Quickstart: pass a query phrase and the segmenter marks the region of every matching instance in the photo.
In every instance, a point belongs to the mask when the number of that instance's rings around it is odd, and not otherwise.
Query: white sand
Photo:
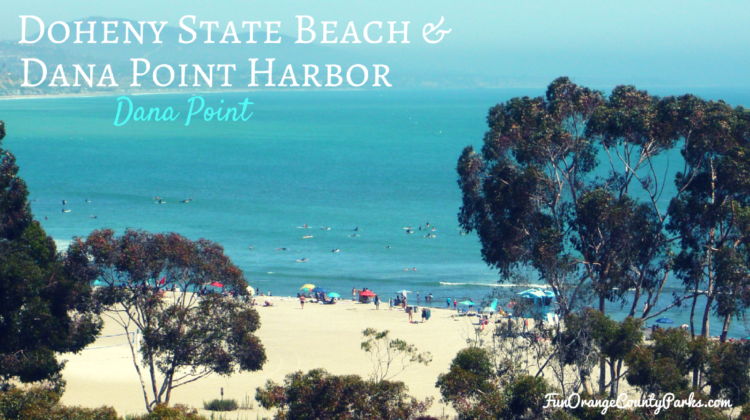
[[[431,351],[433,359],[429,366],[413,364],[393,379],[407,383],[411,395],[420,398],[431,396],[435,399],[430,412],[434,414],[453,413],[452,409],[439,403],[440,396],[435,384],[439,374],[447,372],[451,361],[459,350],[466,347],[466,338],[472,335],[477,317],[452,318],[454,311],[433,309],[431,319],[425,323],[410,324],[406,313],[400,310],[389,310],[386,304],[375,310],[373,305],[343,301],[336,305],[322,305],[307,303],[302,311],[298,300],[273,297],[275,307],[258,307],[262,324],[258,334],[265,347],[268,360],[262,371],[238,374],[228,377],[213,375],[174,390],[171,403],[181,403],[201,409],[204,401],[220,397],[220,389],[224,387],[224,398],[233,398],[240,402],[249,396],[254,406],[253,410],[239,412],[239,418],[257,418],[259,407],[255,399],[255,389],[270,379],[281,384],[285,375],[299,370],[306,371],[315,368],[323,368],[334,374],[358,374],[366,378],[372,373],[372,364],[367,354],[361,350],[362,330],[369,327],[379,330],[389,330],[391,338],[400,338],[416,346],[421,351]],[[79,355],[65,355],[68,362],[63,374],[68,384],[62,403],[92,407],[104,405],[113,406],[120,415],[146,412],[142,392],[125,337],[102,337]],[[122,334],[121,328],[110,320],[105,326],[102,336]],[[422,316],[418,313],[413,318],[419,322]],[[238,418],[235,411],[229,417]]]

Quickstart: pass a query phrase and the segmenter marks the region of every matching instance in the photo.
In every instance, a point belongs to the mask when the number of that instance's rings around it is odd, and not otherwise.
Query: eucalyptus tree
[[[18,175],[19,169],[14,154],[0,148],[0,385],[7,386],[11,380],[30,382],[45,380],[59,380],[65,362],[57,358],[61,353],[78,352],[95,340],[101,329],[101,320],[93,311],[90,301],[91,289],[88,278],[73,269],[57,251],[54,241],[45,232],[38,221],[34,220],[28,201],[28,192],[26,184]],[[0,120],[0,141],[5,137],[5,124]]]
[[[702,334],[708,335],[708,316],[712,310],[725,318],[725,330],[731,317],[744,312],[747,277],[734,263],[716,267],[718,247],[732,244],[734,259],[744,256],[743,212],[748,191],[745,181],[744,145],[749,119],[743,108],[734,109],[721,101],[707,101],[691,95],[660,98],[630,86],[617,86],[608,97],[602,92],[579,86],[562,77],[550,84],[543,98],[515,98],[491,108],[487,118],[488,127],[480,153],[471,146],[464,148],[457,166],[463,202],[458,218],[464,231],[476,231],[481,242],[484,262],[498,270],[502,280],[513,278],[522,267],[534,274],[554,291],[562,318],[588,304],[584,298],[592,292],[602,313],[606,313],[606,302],[629,303],[629,315],[648,319],[691,301],[694,313],[700,298],[705,297]],[[657,305],[668,280],[675,275],[685,283],[685,293],[675,293],[666,305]],[[680,153],[683,167],[675,176],[668,165]],[[605,360],[600,360],[599,389],[605,391]]]
[[[241,270],[225,255],[221,246],[205,239],[194,241],[174,233],[154,234],[137,230],[128,230],[118,238],[112,230],[93,231],[86,239],[77,238],[70,246],[68,255],[77,261],[79,271],[86,272],[100,284],[94,294],[95,301],[101,308],[103,314],[121,326],[126,334],[141,332],[142,337],[137,348],[133,340],[128,340],[134,365],[140,380],[146,408],[150,411],[158,404],[168,404],[173,390],[212,374],[228,376],[236,372],[260,370],[266,361],[265,349],[254,333],[260,328],[259,315],[248,300],[247,284]],[[234,292],[236,297],[218,293],[196,293],[213,284]]]

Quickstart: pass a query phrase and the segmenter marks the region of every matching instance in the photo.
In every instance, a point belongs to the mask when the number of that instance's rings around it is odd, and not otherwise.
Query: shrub
[[[204,409],[211,411],[233,411],[238,409],[238,405],[235,399],[225,399],[221,400],[215,399],[208,402],[204,402]]]
[[[34,387],[26,390],[20,389],[13,389],[0,393],[0,418],[6,420],[120,420],[116,412],[112,407],[91,408],[59,406],[60,393],[40,387]]]
[[[175,404],[174,406],[170,407],[163,404],[157,404],[151,413],[139,416],[129,416],[127,420],[205,420],[205,417],[200,415],[195,409],[191,409],[184,405],[180,404]]]

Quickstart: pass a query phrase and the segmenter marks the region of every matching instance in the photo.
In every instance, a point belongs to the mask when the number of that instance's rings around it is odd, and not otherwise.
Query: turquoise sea
[[[185,128],[184,121],[131,123],[115,128],[116,97],[22,99],[0,101],[0,119],[5,120],[8,134],[3,145],[15,154],[31,193],[33,211],[48,233],[63,246],[74,236],[84,236],[95,229],[109,227],[121,232],[128,227],[157,231],[175,231],[192,238],[204,237],[219,242],[244,271],[250,284],[274,295],[295,295],[300,285],[310,282],[349,297],[352,287],[368,287],[386,298],[403,289],[435,295],[435,306],[443,306],[447,296],[477,300],[499,287],[497,274],[483,263],[475,234],[461,236],[456,222],[460,199],[455,168],[461,150],[468,144],[481,145],[488,107],[517,95],[543,95],[544,89],[392,90],[354,91],[271,91],[205,94],[206,103],[238,103],[246,97],[255,104],[249,122],[194,122]],[[724,99],[733,105],[750,105],[750,90],[662,88],[651,92],[663,95],[691,92],[710,99]],[[188,94],[130,96],[137,106],[187,109]],[[688,309],[668,313],[678,326],[687,319]],[[732,336],[748,336],[744,323],[733,322]],[[672,291],[663,293],[660,306],[668,304]],[[712,320],[712,334],[720,333],[719,320]],[[435,237],[427,239],[425,227],[428,221]],[[610,312],[621,317],[621,307],[612,305]],[[68,213],[63,213],[62,200],[67,200]],[[157,195],[167,204],[153,203]],[[417,230],[407,235],[405,227]],[[681,290],[675,283],[669,290]]]

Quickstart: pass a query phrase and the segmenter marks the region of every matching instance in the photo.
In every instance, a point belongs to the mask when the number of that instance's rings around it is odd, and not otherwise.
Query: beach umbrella
[[[404,294],[412,293],[411,291],[405,290],[400,290],[402,291],[398,291],[395,293],[406,295]]]
[[[463,305],[472,306],[476,305],[475,303],[469,300],[467,300],[459,302],[459,304]]]
[[[317,292],[325,293],[329,292],[325,289],[321,287],[314,287],[316,288],[312,289],[312,292]]]
[[[225,286],[221,283],[217,282],[213,282],[209,285],[211,286],[221,288],[222,288]]]
[[[333,292],[326,295],[329,297],[334,298],[338,298],[341,296],[337,293]]]
[[[657,323],[672,324],[674,323],[671,319],[667,318],[660,318],[656,320]]]
[[[360,292],[360,296],[369,297],[373,297],[377,295],[371,291],[367,290],[369,291],[365,291],[361,293]]]
[[[304,284],[300,289],[301,290],[305,290],[306,288],[309,292],[310,291],[315,288],[315,285],[313,284]]]

